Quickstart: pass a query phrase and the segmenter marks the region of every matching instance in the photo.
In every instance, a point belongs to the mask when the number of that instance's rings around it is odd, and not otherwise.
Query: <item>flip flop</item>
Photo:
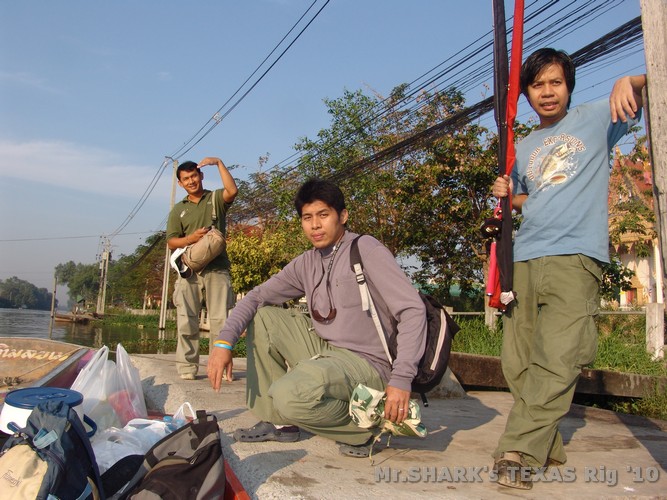
[[[269,422],[261,421],[252,427],[243,429],[237,429],[233,434],[234,439],[239,442],[263,442],[267,441],[290,442],[298,441],[300,436],[300,429],[296,426],[287,426],[279,428]]]

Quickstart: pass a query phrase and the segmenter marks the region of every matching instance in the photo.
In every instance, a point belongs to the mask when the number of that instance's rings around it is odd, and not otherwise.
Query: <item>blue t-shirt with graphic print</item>
[[[529,194],[522,207],[523,220],[516,235],[513,252],[515,262],[523,261],[544,256],[583,254],[602,262],[609,262],[608,207],[608,186],[610,170],[610,152],[615,143],[640,119],[640,113],[626,123],[619,121],[612,123],[608,101],[600,101],[593,103],[580,105],[573,109],[560,121],[548,127],[534,131],[517,144],[515,165],[512,174],[515,194]]]

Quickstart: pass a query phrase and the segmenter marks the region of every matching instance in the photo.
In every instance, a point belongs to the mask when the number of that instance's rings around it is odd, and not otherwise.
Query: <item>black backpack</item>
[[[453,337],[461,329],[437,300],[429,295],[418,292],[426,308],[427,333],[425,351],[418,365],[418,371],[412,383],[412,392],[419,393],[425,406],[429,406],[426,393],[436,387],[441,381],[447,369]],[[388,342],[376,313],[374,304],[363,273],[363,266],[358,246],[359,235],[352,241],[350,252],[350,262],[353,272],[355,272],[362,296],[366,293],[369,303],[369,310],[372,316],[390,362],[395,358],[397,349],[397,340],[395,335],[390,337]]]
[[[104,498],[99,471],[92,447],[86,431],[77,413],[64,401],[47,400],[33,408],[24,427],[6,440],[0,456],[0,490],[3,498],[32,498],[40,500],[51,498],[73,499]]]
[[[196,414],[196,419],[173,432],[159,441],[146,453],[143,463],[133,478],[113,495],[112,499],[153,499],[158,498],[169,500],[223,499],[225,490],[225,468],[219,429],[217,418],[213,416],[200,409]]]

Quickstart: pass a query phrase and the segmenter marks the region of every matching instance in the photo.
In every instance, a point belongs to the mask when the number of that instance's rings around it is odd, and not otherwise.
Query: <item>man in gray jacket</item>
[[[314,247],[295,258],[277,274],[251,291],[236,305],[219,334],[208,361],[208,376],[215,391],[219,390],[223,376],[231,380],[232,348],[247,327],[247,406],[261,421],[250,429],[238,429],[233,436],[238,442],[295,441],[299,439],[299,428],[338,441],[341,453],[356,457],[367,456],[373,438],[370,432],[355,425],[350,418],[348,408],[351,394],[359,383],[386,393],[385,418],[397,423],[402,422],[408,411],[411,384],[424,349],[426,334],[426,322],[424,306],[417,292],[388,249],[372,236],[359,238],[359,248],[370,289],[382,299],[377,301],[379,317],[385,331],[397,336],[397,357],[390,365],[370,314],[362,309],[359,287],[350,265],[350,244],[357,235],[346,230],[348,217],[343,194],[334,183],[312,178],[302,186],[296,196],[295,205],[304,233]],[[273,307],[304,296],[308,302],[309,317],[295,310]]]

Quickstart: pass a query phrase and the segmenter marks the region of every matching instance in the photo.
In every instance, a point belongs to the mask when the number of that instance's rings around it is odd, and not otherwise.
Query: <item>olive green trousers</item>
[[[364,444],[372,436],[368,430],[357,427],[351,420],[349,413],[349,400],[354,389],[360,383],[378,390],[384,390],[385,386],[376,369],[367,361],[349,350],[332,346],[314,332],[310,318],[296,310],[269,306],[260,308],[248,328],[246,336],[247,354],[247,379],[246,394],[248,408],[261,420],[276,424],[295,425],[309,432],[351,445]]]
[[[569,410],[578,378],[582,367],[594,361],[597,347],[597,330],[595,318],[599,310],[599,286],[601,278],[601,265],[585,255],[571,255],[542,257],[514,264],[514,287],[516,298],[503,317],[504,334],[502,352],[502,369],[514,400],[503,434],[494,453],[496,459],[504,451],[516,451],[522,453],[528,466],[541,467],[550,459],[565,464],[566,455],[557,425]]]

